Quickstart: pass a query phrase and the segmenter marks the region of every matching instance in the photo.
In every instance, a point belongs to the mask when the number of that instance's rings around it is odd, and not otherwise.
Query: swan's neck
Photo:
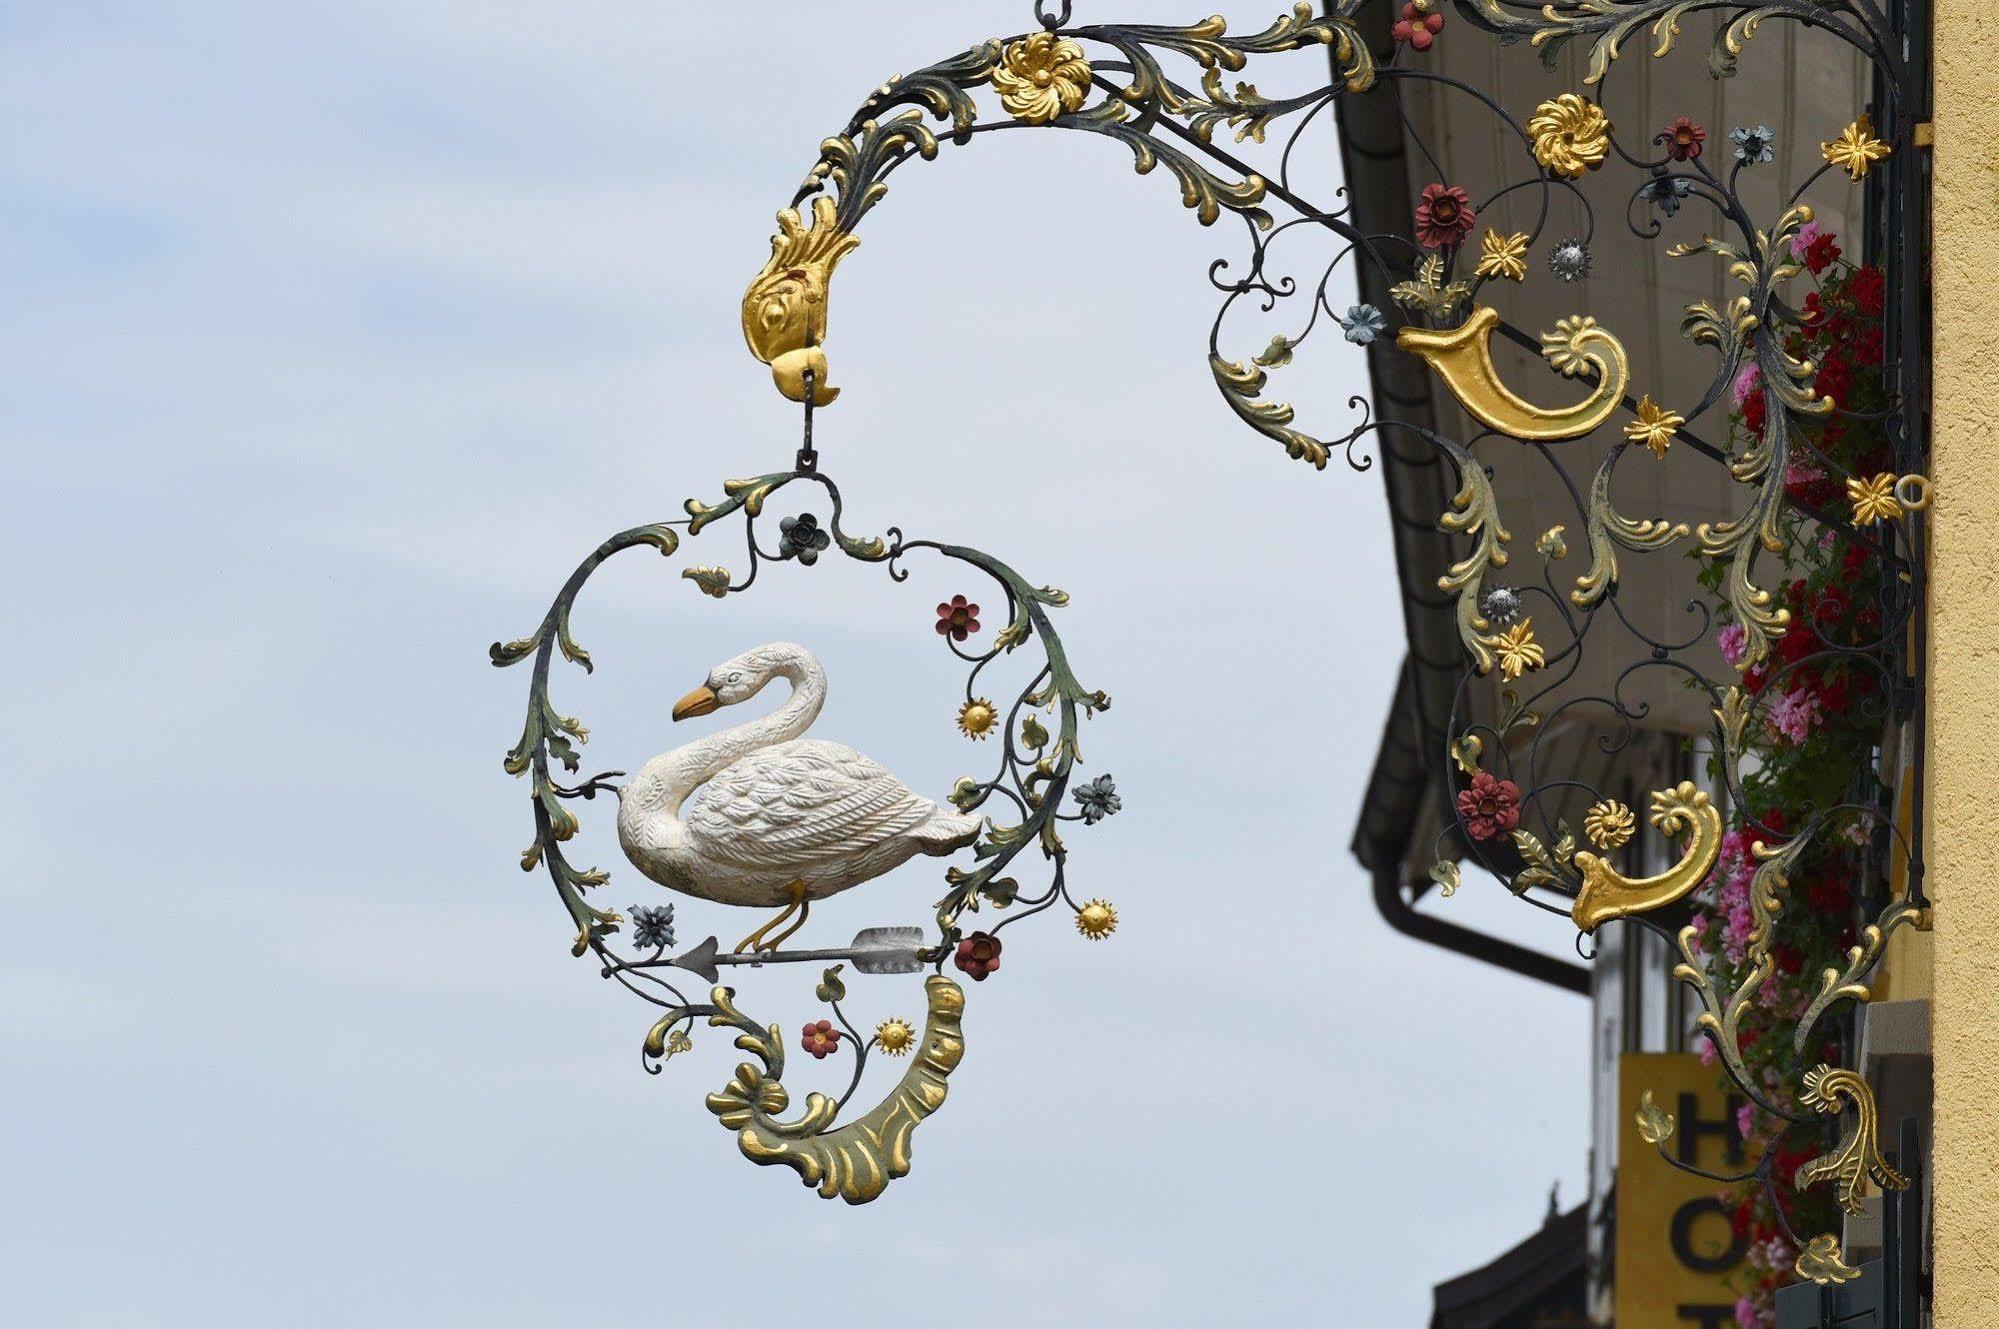
[[[756,750],[792,740],[807,731],[822,710],[826,695],[825,673],[809,657],[786,658],[774,671],[774,676],[788,680],[793,691],[783,706],[765,717],[734,727],[652,759],[626,790],[626,799],[638,798],[640,808],[653,813],[676,817],[687,798],[714,775]]]

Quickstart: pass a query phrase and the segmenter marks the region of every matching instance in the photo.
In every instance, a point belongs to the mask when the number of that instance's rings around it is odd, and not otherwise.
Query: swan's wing
[[[844,858],[918,826],[935,814],[935,804],[913,793],[876,762],[840,744],[803,739],[759,751],[729,766],[706,783],[683,816],[688,847],[709,861],[753,869],[775,860],[799,867]]]

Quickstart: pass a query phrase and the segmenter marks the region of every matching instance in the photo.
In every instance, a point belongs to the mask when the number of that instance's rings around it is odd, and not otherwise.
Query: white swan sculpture
[[[647,877],[671,889],[725,904],[786,908],[738,945],[737,950],[773,949],[803,926],[811,899],[824,898],[886,873],[917,854],[944,856],[971,842],[981,829],[981,817],[950,812],[913,793],[873,760],[839,743],[800,738],[819,715],[827,694],[826,673],[804,647],[779,641],[749,651],[711,670],[706,683],[677,702],[671,716],[676,722],[749,700],[776,677],[790,681],[793,693],[778,711],[655,757],[619,791],[618,837],[627,856]],[[796,921],[776,937],[767,934],[796,913]]]

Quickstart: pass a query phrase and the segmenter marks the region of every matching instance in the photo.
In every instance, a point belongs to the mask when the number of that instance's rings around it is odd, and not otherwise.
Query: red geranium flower
[[[1807,246],[1803,261],[1810,272],[1816,275],[1824,272],[1843,252],[1835,242],[1835,236],[1830,233],[1821,233]]]
[[[999,968],[1002,945],[1000,939],[986,932],[976,932],[961,940],[954,955],[954,962],[959,969],[968,974],[976,981],[980,981]]]
[[[975,603],[969,603],[963,595],[954,595],[950,601],[937,606],[936,632],[962,642],[970,635],[980,630],[978,615],[981,608]]]
[[[1806,888],[1806,899],[1812,909],[1821,914],[1837,914],[1849,909],[1851,902],[1851,891],[1845,880],[1836,874],[1829,874],[1818,877]]]
[[[1829,312],[1819,292],[1815,291],[1807,295],[1802,308],[1803,326],[1808,331],[1816,331]]]
[[[1852,368],[1850,362],[1841,356],[1827,359],[1819,368],[1814,383],[1814,392],[1823,397],[1830,397],[1836,405],[1844,406],[1850,394],[1852,385]]]
[[[823,1059],[837,1050],[840,1034],[827,1019],[809,1023],[804,1026],[801,1041],[802,1048],[816,1059]]]
[[[1876,323],[1870,323],[1861,330],[1852,341],[1852,357],[1857,363],[1870,366],[1878,366],[1883,363],[1884,335],[1881,326]]]
[[[1437,248],[1456,244],[1474,228],[1477,214],[1466,191],[1459,187],[1433,183],[1424,188],[1415,211],[1416,238],[1424,247]]]
[[[1704,128],[1686,116],[1680,116],[1659,135],[1657,140],[1666,144],[1669,153],[1674,160],[1683,162],[1701,156],[1706,135]]]
[[[1427,51],[1433,43],[1435,35],[1444,25],[1445,20],[1441,14],[1424,14],[1418,11],[1413,3],[1405,3],[1402,8],[1400,21],[1393,25],[1392,34],[1394,41],[1400,44],[1406,43],[1419,52]]]
[[[1885,299],[1885,277],[1879,268],[1870,265],[1857,270],[1851,280],[1849,291],[1861,313],[1869,317],[1880,317],[1883,311]]]
[[[1512,781],[1497,779],[1488,772],[1479,772],[1473,778],[1469,787],[1459,793],[1457,803],[1458,813],[1465,823],[1466,832],[1475,840],[1487,840],[1514,829],[1519,823],[1519,789]]]
[[[1767,406],[1762,392],[1758,391],[1751,395],[1744,404],[1741,412],[1744,426],[1751,432],[1760,436],[1764,431],[1767,421]]]

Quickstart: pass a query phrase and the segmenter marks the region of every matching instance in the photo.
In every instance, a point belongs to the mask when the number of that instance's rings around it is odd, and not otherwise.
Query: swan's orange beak
[[[704,685],[687,694],[673,707],[672,718],[676,722],[688,718],[708,715],[720,708],[720,700],[712,689]]]

